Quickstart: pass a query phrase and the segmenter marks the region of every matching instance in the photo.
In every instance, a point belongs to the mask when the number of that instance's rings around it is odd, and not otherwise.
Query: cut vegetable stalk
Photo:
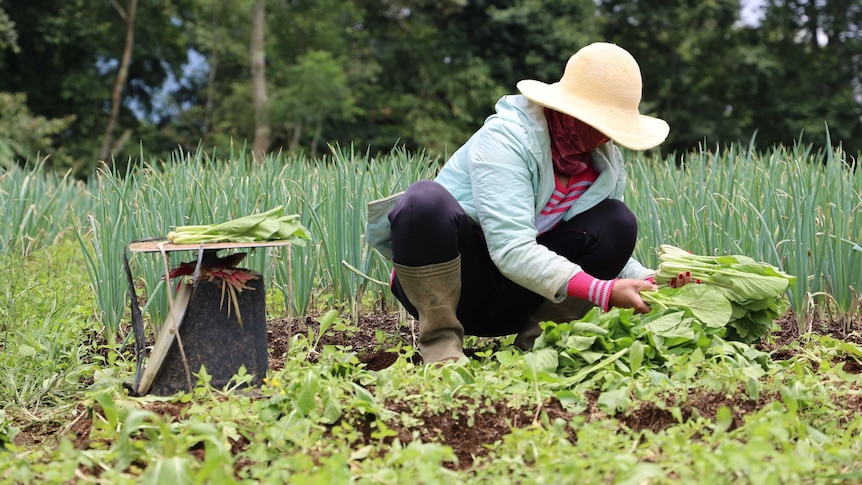
[[[278,240],[289,240],[293,244],[302,246],[310,237],[308,230],[300,223],[298,214],[285,215],[283,206],[279,206],[264,212],[241,217],[217,224],[209,225],[191,225],[179,226],[167,234],[167,239],[173,244],[182,245],[227,242],[245,243]]]

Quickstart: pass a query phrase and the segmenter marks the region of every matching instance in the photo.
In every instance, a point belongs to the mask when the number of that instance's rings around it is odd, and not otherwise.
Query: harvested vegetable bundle
[[[222,258],[214,257],[199,266],[197,279],[211,281],[217,280],[221,288],[221,297],[220,306],[224,304],[226,298],[228,302],[228,316],[230,316],[232,307],[239,323],[242,328],[243,324],[239,304],[239,294],[244,290],[254,290],[255,288],[246,284],[250,281],[259,279],[259,273],[235,266],[245,258],[246,253],[235,253]],[[185,276],[195,276],[195,269],[199,265],[195,262],[186,262],[181,264],[170,271],[168,277],[172,279]]]
[[[732,304],[732,315],[728,325],[728,333],[724,338],[749,343],[757,341],[774,325],[774,320],[782,314],[785,308],[781,297],[788,287],[795,283],[795,277],[781,271],[775,267],[763,262],[758,262],[748,256],[734,255],[712,256],[695,255],[670,245],[661,245],[658,254],[660,262],[655,277],[657,285],[665,285],[681,272],[690,272],[693,280],[716,288]]]
[[[537,339],[527,359],[534,373],[550,373],[557,389],[569,389],[590,380],[602,380],[601,386],[615,386],[622,376],[633,375],[644,370],[649,372],[661,369],[677,356],[689,353],[700,358],[719,357],[724,361],[748,366],[748,376],[764,371],[768,355],[749,345],[762,337],[774,324],[774,320],[784,312],[782,295],[795,278],[765,263],[759,263],[745,256],[698,256],[664,244],[659,251],[660,263],[655,279],[659,286],[659,291],[642,292],[641,296],[651,307],[650,313],[638,314],[632,309],[613,308],[605,312],[594,307],[582,319],[566,323],[542,322],[543,332]],[[690,272],[693,280],[699,280],[701,284],[690,284],[675,288],[667,284],[681,272]],[[616,391],[609,390],[607,400]]]
[[[282,212],[284,206],[280,205],[268,211],[241,217],[218,224],[208,225],[193,225],[179,226],[167,234],[167,238],[171,243],[180,245],[210,243],[229,242],[237,243],[262,242],[276,240],[287,240],[296,245],[303,246],[310,236],[306,228],[300,223],[298,214],[286,215]]]

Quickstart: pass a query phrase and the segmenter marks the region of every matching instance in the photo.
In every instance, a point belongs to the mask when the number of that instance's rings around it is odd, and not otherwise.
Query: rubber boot
[[[564,323],[580,319],[594,306],[591,302],[572,297],[569,297],[559,303],[555,303],[549,300],[544,301],[529,319],[523,330],[520,331],[515,338],[514,345],[520,349],[526,351],[531,350],[536,339],[543,331],[539,325],[541,322],[550,321],[558,323]]]
[[[453,260],[443,263],[414,267],[394,264],[395,272],[406,296],[419,313],[419,351],[425,363],[440,362],[446,360],[458,360],[465,357],[463,350],[464,329],[455,314],[461,291],[461,260],[459,256]]]

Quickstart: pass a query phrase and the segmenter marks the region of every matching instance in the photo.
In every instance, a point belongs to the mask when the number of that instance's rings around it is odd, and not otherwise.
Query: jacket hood
[[[538,164],[545,155],[549,155],[549,141],[550,137],[544,111],[544,107],[531,101],[523,95],[509,95],[501,98],[495,106],[496,113],[487,119],[497,117],[504,121],[511,122],[523,127],[528,132],[533,134],[533,136],[524,137],[523,141],[527,143],[526,148],[537,157],[534,161]]]

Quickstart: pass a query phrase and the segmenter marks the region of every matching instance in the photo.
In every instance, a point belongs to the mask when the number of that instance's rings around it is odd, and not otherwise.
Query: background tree
[[[825,143],[827,126],[832,139],[841,141],[845,149],[856,154],[862,149],[862,80],[860,76],[862,60],[862,7],[859,3],[840,0],[821,1],[771,0],[766,2],[763,24],[754,33],[755,40],[773,56],[774,74],[760,103],[760,109],[752,119],[752,125],[758,127],[759,137],[769,143],[791,144],[802,136],[806,142],[821,145]]]
[[[660,150],[682,154],[703,144],[747,143],[756,132],[758,147],[798,141],[825,144],[827,126],[832,139],[854,155],[862,149],[862,84],[860,80],[862,4],[848,0],[764,0],[762,21],[741,23],[738,0],[644,2],[635,0],[293,0],[266,4],[263,83],[253,84],[250,48],[254,2],[223,0],[150,0],[138,2],[133,50],[120,102],[112,104],[112,86],[120,73],[127,30],[108,2],[29,0],[0,0],[0,92],[24,94],[9,96],[10,113],[45,123],[43,134],[19,144],[29,153],[53,153],[48,164],[87,176],[97,164],[112,106],[117,107],[115,127],[131,141],[111,155],[118,162],[170,157],[174,150],[202,148],[226,157],[253,142],[255,134],[254,86],[267,92],[271,132],[268,143],[259,143],[258,153],[285,149],[317,155],[323,143],[337,143],[377,152],[399,145],[444,156],[462,144],[481,124],[500,96],[516,92],[515,83],[525,77],[555,83],[571,53],[597,39],[618,43],[633,53],[640,63],[644,79],[643,112],[668,119],[672,134]]]
[[[14,23],[2,7],[2,1],[0,1],[0,49],[8,49],[18,53],[19,49],[17,42],[17,34]]]
[[[265,69],[270,140],[266,145],[269,150],[296,149],[301,145],[306,149],[316,150],[317,139],[341,140],[337,133],[324,134],[329,127],[352,118],[356,113],[354,86],[372,83],[367,74],[374,69],[363,64],[361,49],[356,49],[355,37],[360,34],[358,14],[350,2],[336,0],[296,1],[289,2],[269,2],[266,9]],[[196,50],[200,55],[203,68],[190,77],[184,99],[190,105],[161,133],[176,146],[194,146],[198,143],[224,153],[254,137],[255,115],[254,106],[247,101],[253,98],[249,50],[235,49],[239,39],[251,39],[252,11],[248,2],[237,3],[224,0],[200,1],[195,4],[194,36]]]
[[[122,101],[122,96],[128,76],[128,71],[132,56],[134,45],[135,18],[137,11],[137,0],[127,0],[124,7],[112,0],[112,4],[125,25],[125,43],[113,87],[111,101],[111,108],[100,154],[99,159],[105,161],[124,144],[128,136],[123,136],[117,146],[113,146],[113,136]]]
[[[227,0],[197,0],[192,3],[187,29],[192,39],[192,50],[196,68],[187,73],[179,90],[174,92],[170,102],[179,107],[178,113],[168,125],[155,127],[155,136],[165,137],[165,143],[157,144],[150,149],[163,151],[168,146],[194,147],[199,144],[207,149],[214,147],[222,153],[227,153],[234,140],[240,145],[254,136],[254,117],[249,101],[251,97],[249,42],[251,33],[252,3]]]
[[[74,161],[74,168],[79,175],[90,174],[97,163],[110,106],[111,91],[124,46],[125,24],[116,21],[116,13],[110,3],[81,0],[58,2],[47,0],[5,0],[2,7],[15,26],[18,49],[0,49],[0,67],[3,71],[0,81],[0,92],[26,93],[28,109],[35,115],[50,119],[61,119],[74,114],[76,119],[54,139],[57,146],[62,146]],[[122,129],[136,129],[141,123],[163,117],[158,96],[169,74],[176,77],[187,56],[187,40],[183,27],[186,0],[176,0],[171,2],[149,1],[140,4],[136,54],[129,67],[128,82],[117,124]]]
[[[738,1],[734,0],[714,0],[707,2],[672,0],[659,4],[628,0],[603,0],[604,37],[629,49],[642,65],[646,108],[670,121],[671,133],[661,150],[683,152],[704,144],[746,142],[756,134],[760,148],[777,143],[791,144],[804,133],[806,141],[819,145],[825,144],[827,123],[834,140],[843,140],[845,148],[854,153],[861,149],[859,80],[860,46],[860,6],[846,1],[797,1],[769,0],[764,6],[762,23],[748,25],[740,22]]]
[[[343,61],[333,58],[331,53],[324,51],[310,51],[297,59],[295,64],[287,68],[286,78],[290,80],[290,84],[279,89],[273,108],[274,112],[273,120],[279,120],[283,135],[287,138],[288,151],[298,152],[305,128],[310,128],[312,132],[309,151],[312,158],[318,154],[318,144],[322,136],[324,122],[338,120],[349,121],[360,111],[356,106],[356,101],[348,84],[348,77]]]
[[[462,144],[493,110],[494,103],[502,95],[515,92],[515,82],[525,78],[557,81],[568,58],[575,49],[597,36],[596,7],[591,0],[508,1],[498,0],[404,0],[397,2],[379,2],[370,0],[359,3],[365,11],[364,25],[371,39],[370,50],[381,67],[378,91],[368,98],[378,103],[367,107],[370,122],[377,130],[377,138],[369,141],[376,149],[387,149],[397,140],[412,148],[424,148],[436,153],[452,151]]]
[[[252,22],[250,50],[252,81],[252,95],[254,110],[254,136],[252,153],[255,160],[262,161],[265,153],[269,148],[271,130],[268,117],[269,103],[267,92],[265,66],[266,53],[265,44],[265,22],[266,0],[255,0],[252,17]]]
[[[27,106],[27,94],[22,92],[16,93],[0,92],[0,167],[10,168],[19,163],[29,161],[36,162],[40,156],[45,156],[50,150],[54,160],[67,160],[68,156],[62,149],[52,150],[52,138],[66,129],[74,119],[73,115],[60,119],[47,119],[42,116],[34,116]],[[0,2],[0,50],[7,50],[16,53],[20,51],[17,41],[15,25],[2,8],[2,2]],[[0,64],[1,71],[4,65]]]
[[[368,55],[362,13],[352,1],[336,0],[304,0],[273,8],[270,24],[280,26],[272,30],[273,50],[271,83],[274,94],[273,111],[274,144],[290,151],[307,150],[315,157],[320,141],[365,144],[351,138],[351,122],[364,112],[357,102],[364,87],[377,83],[375,63]]]
[[[49,155],[44,150],[53,144],[52,139],[65,130],[75,120],[73,115],[64,118],[54,119],[47,119],[41,116],[34,116],[27,107],[26,93],[17,93],[13,94],[0,92],[0,168],[10,168],[17,164],[23,164],[27,161],[35,164],[40,158]],[[51,160],[61,159],[61,163],[67,161],[68,155],[61,149],[51,151]]]
[[[743,91],[736,83],[746,83],[751,75],[738,79],[740,54],[746,47],[740,46],[737,34],[739,23],[739,2],[735,0],[714,0],[707,2],[688,0],[669,0],[661,3],[624,0],[600,1],[604,20],[603,37],[624,47],[639,61],[644,82],[642,112],[666,119],[671,127],[670,135],[660,149],[666,152],[685,151],[704,142],[746,140],[752,134],[739,124],[738,114],[742,107],[738,106],[732,94]],[[746,56],[749,60],[757,51]]]

